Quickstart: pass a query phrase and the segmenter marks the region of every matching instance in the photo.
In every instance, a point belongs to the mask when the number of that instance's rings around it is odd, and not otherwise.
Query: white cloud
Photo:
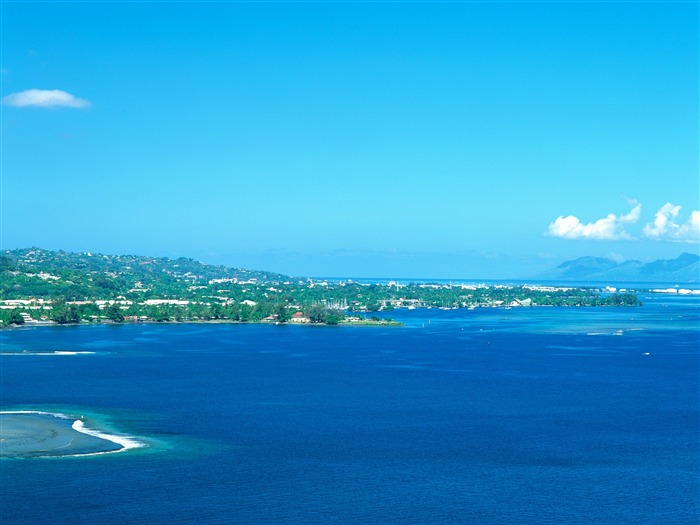
[[[628,214],[620,216],[611,213],[607,216],[594,222],[584,224],[575,216],[561,216],[549,225],[548,231],[551,236],[569,239],[612,240],[630,240],[634,238],[624,230],[624,225],[634,223],[639,220],[641,213],[641,205],[635,201],[630,201],[633,207]]]
[[[654,221],[646,224],[643,229],[643,233],[649,238],[659,240],[663,240],[681,242],[700,242],[700,211],[696,210],[692,211],[688,220],[684,223],[679,224],[677,220],[680,213],[681,207],[668,202],[658,210],[655,216]]]
[[[25,107],[55,108],[59,107],[82,108],[88,107],[92,104],[87,100],[80,98],[61,90],[51,90],[32,89],[15,93],[5,96],[2,100],[2,104],[20,108]]]

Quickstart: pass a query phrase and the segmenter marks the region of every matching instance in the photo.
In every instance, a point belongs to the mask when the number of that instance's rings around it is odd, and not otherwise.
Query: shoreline
[[[33,327],[61,327],[94,326],[110,325],[114,326],[137,325],[176,325],[199,324],[224,324],[257,325],[294,326],[312,327],[359,326],[403,326],[403,323],[394,320],[390,321],[376,321],[366,320],[354,322],[342,321],[336,324],[322,323],[277,322],[273,321],[242,321],[223,319],[211,319],[209,320],[161,321],[149,320],[116,322],[107,320],[71,323],[58,323],[54,321],[34,321],[18,324],[0,325],[0,330],[9,329],[19,329]]]

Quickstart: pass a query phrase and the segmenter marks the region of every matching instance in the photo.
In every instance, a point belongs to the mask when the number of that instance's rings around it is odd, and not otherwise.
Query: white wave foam
[[[129,436],[124,436],[109,434],[85,427],[85,426],[82,420],[75,420],[72,425],[72,428],[77,431],[95,437],[115,443],[122,446],[122,449],[109,452],[122,452],[130,449],[144,447],[144,444]],[[103,452],[98,454],[109,453],[107,452]]]
[[[32,410],[16,410],[14,411],[0,411],[0,414],[4,415],[23,414],[32,414],[45,415],[55,417],[61,419],[72,419],[69,415],[61,413],[55,413],[42,411]]]
[[[10,355],[17,356],[15,355],[30,356],[49,356],[82,355],[95,354],[95,352],[85,351],[63,351],[41,352],[32,352],[25,351],[21,352],[4,352],[0,353],[0,355]]]

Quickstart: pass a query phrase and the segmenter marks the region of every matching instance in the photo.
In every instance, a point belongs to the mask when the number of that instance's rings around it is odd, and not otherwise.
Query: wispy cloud
[[[644,235],[651,239],[679,242],[689,242],[696,243],[700,242],[700,211],[696,210],[692,211],[690,216],[685,223],[678,223],[677,221],[680,214],[681,207],[668,202],[658,210],[653,221],[646,224],[643,229]]]
[[[625,230],[624,226],[638,221],[641,214],[641,205],[635,201],[630,201],[633,206],[629,213],[619,216],[611,213],[605,217],[589,223],[583,223],[576,216],[570,215],[565,217],[560,216],[553,222],[549,225],[548,232],[551,236],[568,239],[611,240],[630,240],[634,238]]]
[[[52,90],[30,89],[5,96],[2,100],[2,104],[19,108],[29,107],[48,108],[57,108],[61,107],[76,108],[85,108],[91,105],[90,101],[80,98],[61,90]]]

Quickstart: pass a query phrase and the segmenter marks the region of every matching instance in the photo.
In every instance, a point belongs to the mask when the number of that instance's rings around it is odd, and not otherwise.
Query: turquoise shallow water
[[[0,363],[3,410],[20,408],[84,414],[111,431],[147,438],[151,448],[87,458],[1,460],[0,522],[5,523],[644,523],[698,523],[700,330],[697,299],[649,298],[641,309],[416,310],[391,312],[406,323],[404,327],[310,327],[255,325],[156,325],[32,328],[0,332],[3,354]]]
[[[51,412],[26,410],[0,412],[0,458],[24,459],[29,458],[57,458],[107,454],[127,451],[138,448],[146,448],[148,444],[126,436],[108,433],[96,427],[90,420],[86,420],[84,415],[70,414],[55,411]]]
[[[107,451],[113,448],[115,444],[89,435],[79,433],[72,428],[70,420],[58,418],[48,414],[0,413],[0,429],[2,433],[2,441],[0,445],[1,456],[20,458],[27,457],[71,455]]]

